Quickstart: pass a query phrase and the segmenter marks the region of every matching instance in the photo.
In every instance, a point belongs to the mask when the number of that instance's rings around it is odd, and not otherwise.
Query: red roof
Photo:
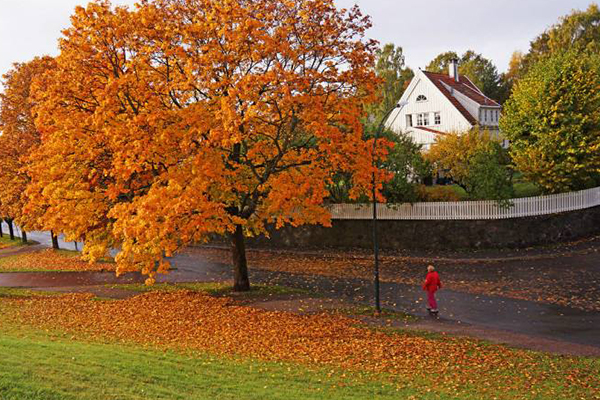
[[[470,114],[454,96],[450,92],[447,88],[448,87],[459,92],[480,105],[492,107],[501,107],[497,102],[487,97],[465,76],[459,76],[459,82],[456,82],[455,79],[446,74],[434,73],[426,71],[422,71],[434,84],[451,102],[472,125],[476,125],[478,122],[476,118]]]

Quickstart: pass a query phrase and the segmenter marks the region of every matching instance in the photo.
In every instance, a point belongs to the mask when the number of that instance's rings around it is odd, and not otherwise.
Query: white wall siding
[[[412,128],[407,131],[408,135],[412,137],[415,143],[423,145],[426,149],[430,145],[434,143],[436,138],[438,135],[434,133]]]
[[[600,206],[600,187],[596,188],[563,194],[514,199],[510,200],[511,207],[499,207],[496,201],[433,202],[424,203],[386,204],[378,205],[378,219],[385,220],[478,220],[503,219],[546,215],[595,207]],[[330,206],[333,219],[371,219],[373,214],[372,205],[352,204],[338,204]]]
[[[481,126],[491,127],[498,128],[499,124],[499,120],[501,116],[501,108],[497,107],[494,108],[490,107],[481,107],[478,118]],[[485,115],[487,111],[487,116]],[[496,115],[497,112],[497,117]]]
[[[398,112],[393,112],[390,116],[386,125],[395,132],[404,132],[412,136],[418,143],[433,143],[435,135],[430,137],[420,131],[416,137],[415,130],[407,125],[407,115],[413,115],[413,128],[417,126],[417,114],[424,113],[429,113],[429,124],[425,127],[443,132],[463,132],[471,128],[471,125],[465,118],[426,76],[419,70],[417,74],[402,97],[401,101],[409,102]],[[434,112],[440,112],[441,122],[439,125],[435,125]],[[428,101],[420,102],[416,102],[417,96],[424,95]]]

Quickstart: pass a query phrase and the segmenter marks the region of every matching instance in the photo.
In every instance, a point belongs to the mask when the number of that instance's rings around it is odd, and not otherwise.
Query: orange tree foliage
[[[92,259],[103,255],[110,246],[119,245],[118,272],[140,270],[152,278],[169,267],[165,259],[187,244],[204,240],[211,234],[227,234],[231,237],[236,289],[249,289],[243,237],[265,232],[266,224],[329,224],[329,214],[322,204],[334,172],[351,172],[356,195],[369,189],[372,159],[369,144],[362,140],[361,120],[364,103],[373,101],[377,80],[372,70],[374,42],[363,39],[370,22],[357,8],[337,11],[332,0],[273,1],[269,0],[157,0],[144,2],[135,10],[113,8],[106,2],[97,2],[76,10],[71,27],[64,32],[57,68],[46,76],[48,88],[37,93],[40,103],[38,125],[44,132],[43,146],[31,157],[32,191],[44,193],[32,203],[49,207],[43,219],[47,227],[66,233],[70,238],[84,238],[86,255]]]
[[[32,214],[23,213],[23,207],[27,200],[24,191],[31,180],[24,170],[25,159],[40,143],[40,134],[36,128],[34,122],[35,116],[32,110],[35,104],[30,96],[30,91],[34,80],[55,65],[54,59],[50,57],[35,58],[35,59],[27,63],[17,63],[3,78],[4,92],[0,94],[0,215],[14,220],[17,224],[29,228],[36,228],[34,220],[30,218]]]

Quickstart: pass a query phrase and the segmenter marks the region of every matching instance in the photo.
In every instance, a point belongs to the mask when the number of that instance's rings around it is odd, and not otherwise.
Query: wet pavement
[[[552,339],[600,347],[600,313],[590,313],[575,309],[540,303],[510,299],[498,296],[484,296],[445,289],[438,291],[437,295],[440,311],[439,322],[464,323]],[[307,289],[313,289],[350,300],[372,304],[373,292],[373,282],[357,279],[349,280],[324,277],[308,277],[281,273],[255,272],[253,278],[258,281]],[[424,293],[419,286],[384,282],[381,285],[381,298],[383,307],[405,312],[413,315],[426,317]]]
[[[573,308],[496,296],[477,295],[446,289],[437,292],[440,306],[440,323],[465,324],[591,346],[600,347],[600,312],[586,312]],[[251,271],[251,282],[277,284],[308,290],[329,297],[371,304],[373,296],[373,283],[368,280],[347,278],[343,279],[314,275],[304,275],[253,269]],[[117,278],[113,273],[93,272],[65,272],[61,273],[0,273],[0,286],[26,287],[35,288],[86,286],[107,284],[143,282],[145,277],[137,273],[129,273]],[[178,255],[172,259],[173,270],[170,274],[158,277],[158,282],[189,282],[193,281],[212,282],[230,281],[232,274],[229,264],[206,261],[198,251],[191,249],[186,253]],[[422,291],[420,286],[389,282],[381,282],[381,297],[383,307],[397,310],[420,316],[427,317]],[[50,246],[50,235],[43,233],[29,233],[29,238]],[[519,271],[519,261],[512,260],[501,265],[503,274],[510,274],[511,266]],[[596,269],[599,265],[597,257],[587,257],[589,265],[578,263],[577,268]],[[552,262],[565,266],[570,263],[554,257]],[[70,243],[60,243],[64,249]]]
[[[52,240],[51,236],[49,232],[27,232],[27,237],[29,241],[34,241],[39,243],[47,247],[52,247]],[[59,235],[59,248],[67,250],[81,250],[82,246],[82,243],[70,242],[66,242],[63,235]],[[1,223],[3,235],[8,238],[8,225],[4,222]],[[14,236],[21,238],[21,231],[18,226],[14,226]]]

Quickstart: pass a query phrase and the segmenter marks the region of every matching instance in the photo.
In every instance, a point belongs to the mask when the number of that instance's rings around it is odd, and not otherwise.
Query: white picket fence
[[[546,215],[600,206],[600,187],[590,189],[561,194],[523,198],[509,200],[509,205],[502,207],[495,201],[432,202],[396,204],[378,204],[377,209],[378,219],[385,220],[478,220],[501,219]],[[362,204],[336,204],[329,207],[332,213],[332,219],[344,220],[363,219],[371,219],[373,215],[372,205]]]

